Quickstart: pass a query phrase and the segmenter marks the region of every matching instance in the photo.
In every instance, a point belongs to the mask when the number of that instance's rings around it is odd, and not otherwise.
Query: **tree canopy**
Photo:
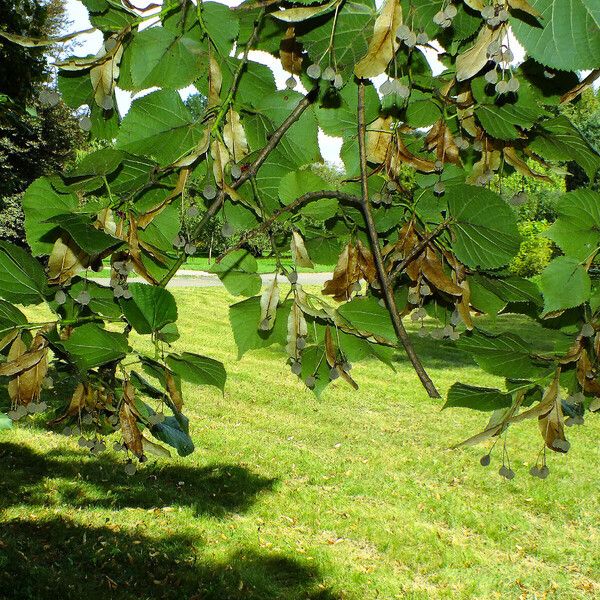
[[[119,430],[128,453],[143,461],[147,452],[166,453],[165,444],[184,456],[193,450],[180,381],[225,388],[227,366],[209,357],[170,349],[177,336],[177,304],[166,286],[190,255],[204,226],[218,213],[224,219],[223,233],[240,237],[212,268],[229,292],[245,298],[230,306],[230,320],[239,354],[277,344],[292,372],[319,396],[333,379],[358,389],[351,363],[374,358],[391,366],[394,349],[405,352],[429,396],[440,396],[403,325],[403,318],[436,320],[435,329],[422,328],[420,335],[471,354],[481,368],[506,380],[503,388],[480,388],[458,382],[451,387],[444,406],[490,412],[489,424],[462,444],[498,440],[512,425],[532,419],[545,448],[531,474],[546,477],[546,450],[568,452],[565,426],[583,423],[585,413],[600,409],[600,285],[589,274],[600,249],[600,193],[585,188],[562,195],[557,222],[545,234],[561,249],[536,282],[511,275],[506,267],[519,250],[520,237],[513,211],[490,184],[513,172],[541,181],[574,160],[592,181],[600,165],[600,156],[559,107],[576,100],[600,73],[600,15],[593,2],[548,0],[385,0],[379,9],[372,0],[274,2],[249,0],[232,9],[215,2],[167,0],[142,11],[130,0],[82,0],[105,41],[97,54],[57,61],[59,91],[69,108],[88,107],[79,124],[92,138],[108,142],[71,169],[35,180],[23,199],[30,253],[0,241],[0,345],[6,359],[0,366],[11,403],[5,423],[51,408],[57,411],[50,425],[92,429],[100,436]],[[296,270],[279,265],[276,279],[262,291],[255,258],[243,249],[245,242],[283,222],[283,235],[271,236],[275,257],[290,249],[296,268],[331,262],[338,264],[321,297],[300,286]],[[321,161],[318,131],[342,138],[343,182],[325,179],[308,166]],[[179,218],[191,179],[202,182],[203,217],[192,224]],[[516,312],[546,328],[548,344],[542,347],[520,337],[508,315]],[[272,71],[255,59],[255,49],[272,55],[289,74],[285,89],[277,89]],[[56,316],[48,322],[31,323],[17,306],[45,303]],[[151,91],[135,99],[127,115],[119,115],[114,93],[117,87],[134,93]],[[36,47],[71,39],[26,39],[0,30],[7,43]],[[128,337],[132,330],[153,340],[152,356],[131,349]],[[111,287],[101,287],[87,276],[110,259]],[[190,110],[178,91],[191,85],[207,99]],[[481,324],[481,315],[497,316],[502,332],[490,333]],[[414,171],[416,190],[403,186],[405,169]],[[516,40],[527,53],[522,63],[514,59]],[[150,285],[127,282],[133,270]],[[432,72],[431,54],[443,64],[442,72]]]

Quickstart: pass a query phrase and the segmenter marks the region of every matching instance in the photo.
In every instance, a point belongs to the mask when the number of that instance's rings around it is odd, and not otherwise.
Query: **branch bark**
[[[287,212],[291,212],[302,205],[314,200],[326,198],[336,199],[350,203],[359,204],[361,200],[355,196],[334,190],[323,190],[306,193],[289,204],[274,212],[271,216],[256,227],[244,234],[236,245],[228,249],[216,259],[217,264],[228,254],[239,249],[246,243],[258,235],[268,230],[278,217]]]
[[[312,103],[316,95],[316,89],[307,93],[285,120],[273,133],[268,142],[259,153],[254,161],[230,187],[235,190],[254,177],[269,155],[292,125],[299,119],[304,112]],[[209,207],[200,222],[195,226],[190,235],[191,240],[195,240],[210,219],[215,216],[222,206],[227,195],[226,191],[221,189],[213,202]],[[159,283],[160,287],[165,287],[184,263],[187,259],[187,255],[182,254]]]
[[[364,81],[360,79],[358,89],[358,134],[361,180],[361,189],[362,193],[361,204],[367,226],[369,237],[381,287],[384,293],[385,301],[397,336],[402,344],[413,367],[429,396],[438,399],[440,395],[417,355],[402,322],[395,300],[392,285],[388,277],[381,252],[378,234],[374,222],[368,193],[366,147],[365,98]]]

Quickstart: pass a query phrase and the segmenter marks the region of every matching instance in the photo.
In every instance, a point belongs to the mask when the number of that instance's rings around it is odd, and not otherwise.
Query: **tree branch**
[[[292,125],[300,118],[303,113],[312,103],[316,94],[316,90],[311,90],[298,104],[290,114],[284,121],[273,133],[268,142],[260,152],[254,161],[230,187],[235,190],[240,187],[256,174],[269,155]],[[195,226],[190,235],[190,239],[195,240],[210,219],[215,216],[223,204],[228,193],[222,188],[213,202],[209,207],[198,224]],[[186,255],[182,254],[161,280],[159,285],[164,288],[187,259]]]
[[[358,134],[362,196],[361,203],[368,231],[369,237],[381,287],[384,293],[386,304],[397,336],[403,346],[412,365],[429,396],[438,399],[440,395],[417,355],[402,322],[395,300],[392,286],[386,272],[380,247],[378,235],[374,221],[368,193],[366,147],[365,98],[364,81],[360,79],[358,89]]]
[[[336,199],[350,203],[360,203],[360,199],[352,195],[333,190],[322,190],[307,193],[297,198],[296,200],[274,212],[271,216],[256,227],[245,233],[235,246],[229,248],[216,259],[217,264],[228,254],[240,248],[251,239],[268,230],[278,217],[287,212],[292,212],[300,206],[314,200],[326,198]]]
[[[390,283],[394,285],[408,264],[413,260],[428,246],[430,242],[447,228],[451,224],[451,219],[447,219],[441,223],[432,231],[423,238],[420,243],[413,247],[406,257],[397,265],[389,276]]]

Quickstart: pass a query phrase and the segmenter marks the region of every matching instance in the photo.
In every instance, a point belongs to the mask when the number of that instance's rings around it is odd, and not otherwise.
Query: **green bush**
[[[522,238],[520,249],[518,255],[514,258],[509,267],[511,272],[522,277],[531,277],[540,273],[548,264],[553,254],[553,243],[547,238],[540,235],[548,229],[549,225],[547,221],[543,220],[541,221],[523,221],[518,223],[518,227]]]

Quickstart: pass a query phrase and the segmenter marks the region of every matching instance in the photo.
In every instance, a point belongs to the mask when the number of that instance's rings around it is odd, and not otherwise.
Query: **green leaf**
[[[452,385],[448,392],[447,401],[442,408],[461,407],[482,411],[493,411],[511,406],[512,402],[512,395],[493,388],[488,388],[469,385],[457,382]]]
[[[8,416],[8,415],[4,413],[0,413],[0,431],[10,429],[12,428],[12,421]]]
[[[279,186],[279,197],[284,204],[289,204],[306,193],[324,190],[330,190],[334,188],[332,184],[326,181],[321,177],[309,170],[303,170],[289,173],[281,178]],[[304,205],[301,209],[301,213],[324,221],[332,216],[336,213],[338,204],[335,199],[321,199]]]
[[[89,323],[76,328],[68,339],[59,344],[70,356],[79,369],[83,372],[110,362],[122,359],[130,350],[125,335],[119,333],[106,331],[95,324]]]
[[[140,283],[131,283],[128,288],[133,296],[129,299],[121,300],[122,312],[138,334],[148,334],[158,331],[168,324],[177,321],[177,307],[175,299],[169,291],[163,288]]]
[[[80,72],[59,71],[57,78],[58,88],[61,94],[62,100],[71,108],[76,109],[85,104],[89,104],[93,98],[94,92],[89,75],[88,71]]]
[[[77,163],[75,167],[66,172],[67,177],[104,176],[111,174],[119,167],[123,160],[124,154],[117,150],[110,148],[103,148],[85,156],[82,160]]]
[[[582,167],[591,180],[600,166],[600,155],[590,145],[565,116],[560,116],[543,123],[543,128],[535,136],[527,148],[546,160],[562,162],[574,161]]]
[[[178,418],[170,416],[165,418],[163,422],[155,425],[151,428],[151,432],[154,437],[159,440],[174,448],[180,456],[184,457],[190,455],[194,450],[194,444],[187,430],[187,427],[182,427],[181,423],[182,421],[187,425],[190,421],[183,415],[179,413]]]
[[[221,58],[228,58],[233,48],[233,44],[239,33],[240,25],[237,15],[229,7],[217,2],[202,2],[202,9],[203,18],[207,29],[210,33],[210,37]]]
[[[331,61],[345,80],[351,80],[354,66],[367,52],[377,13],[374,0],[356,0],[344,2],[340,6],[335,27],[335,43],[332,51],[333,55]],[[329,48],[333,15],[297,24],[296,33],[313,62],[319,62]]]
[[[97,314],[109,317],[117,318],[121,316],[122,312],[118,302],[115,298],[112,288],[97,283],[90,280],[86,280],[76,277],[68,290],[70,298],[75,299],[81,292],[85,290],[89,293],[91,298],[88,307],[91,312]]]
[[[22,249],[10,243],[0,241],[0,298],[19,304],[38,304],[43,301],[43,296],[47,293],[46,278],[45,272],[39,262]]]
[[[454,220],[450,228],[455,237],[452,246],[458,260],[470,267],[479,267],[492,269],[504,266],[518,253],[520,246],[520,238],[514,213],[508,204],[497,194],[485,188],[466,185],[449,186],[445,195],[450,215]]]
[[[174,32],[162,27],[150,27],[136,34],[131,45],[130,67],[132,90],[137,91],[159,86],[163,89],[181,89],[191,84],[198,77],[200,70],[208,68],[208,53],[206,47],[190,37],[178,35]]]
[[[77,197],[72,194],[60,194],[56,192],[47,178],[43,177],[34,181],[25,192],[22,203],[25,219],[25,229],[27,241],[34,256],[49,255],[52,251],[55,238],[47,235],[58,226],[54,223],[48,222],[52,217],[75,211],[78,205]]]
[[[549,371],[549,367],[536,364],[531,357],[532,350],[528,343],[515,334],[511,333],[503,333],[499,335],[493,335],[475,331],[469,335],[463,335],[456,344],[457,348],[469,352],[480,367],[494,375],[516,379],[529,379],[536,378],[546,375]]]
[[[324,236],[320,235],[315,237],[307,237],[305,240],[305,246],[309,255],[315,263],[325,265],[332,265],[336,263],[342,248],[342,240],[338,237]]]
[[[432,99],[432,95],[417,90],[413,90],[406,108],[406,120],[409,125],[414,128],[423,127],[428,127],[432,125],[442,117],[442,111],[440,105]]]
[[[209,385],[214,386],[224,392],[226,380],[226,372],[223,363],[214,359],[185,351],[182,355],[173,354],[169,354],[166,359],[166,363],[173,372],[178,375],[184,380],[197,385]]]
[[[259,292],[262,284],[260,276],[257,273],[258,266],[255,258],[249,253],[243,250],[237,250],[226,255],[220,263],[215,263],[210,270],[213,273],[217,274],[222,283],[231,294],[236,295],[253,296]]]
[[[542,273],[540,277],[541,288],[544,299],[544,313],[547,314],[578,306],[589,300],[591,291],[591,280],[586,270],[576,258],[562,256],[553,260]]]
[[[27,317],[15,306],[9,302],[0,299],[0,337],[3,331],[10,329],[16,325],[22,325],[27,323]]]
[[[268,347],[274,344],[285,346],[287,338],[287,323],[292,301],[288,300],[277,308],[274,326],[268,331],[260,330],[259,326],[261,314],[260,296],[255,296],[232,305],[229,309],[229,318],[234,338],[238,351],[238,360],[248,351]]]
[[[363,334],[369,335],[374,335],[395,344],[397,339],[393,325],[388,312],[386,308],[380,305],[377,299],[369,296],[370,297],[359,297],[355,298],[349,302],[342,304],[337,310],[338,314],[353,328]]]
[[[161,166],[165,166],[176,161],[193,149],[202,137],[203,126],[195,122],[192,116],[183,103],[178,93],[174,91],[159,90],[134,101],[129,111],[123,120],[117,139],[117,148],[136,154],[153,156]]]
[[[593,0],[529,0],[530,5],[542,14],[538,21],[521,12],[512,12],[511,26],[516,38],[532,58],[549,67],[571,71],[596,68],[600,63],[600,42],[597,1]]]
[[[587,189],[579,189],[562,196],[556,206],[559,217],[551,227],[543,234],[555,242],[565,254],[584,262],[600,245],[600,193]]]
[[[90,255],[98,255],[111,248],[121,245],[123,241],[107,234],[93,226],[88,215],[76,214],[64,214],[51,217],[48,221],[66,231],[77,245],[80,248]]]

